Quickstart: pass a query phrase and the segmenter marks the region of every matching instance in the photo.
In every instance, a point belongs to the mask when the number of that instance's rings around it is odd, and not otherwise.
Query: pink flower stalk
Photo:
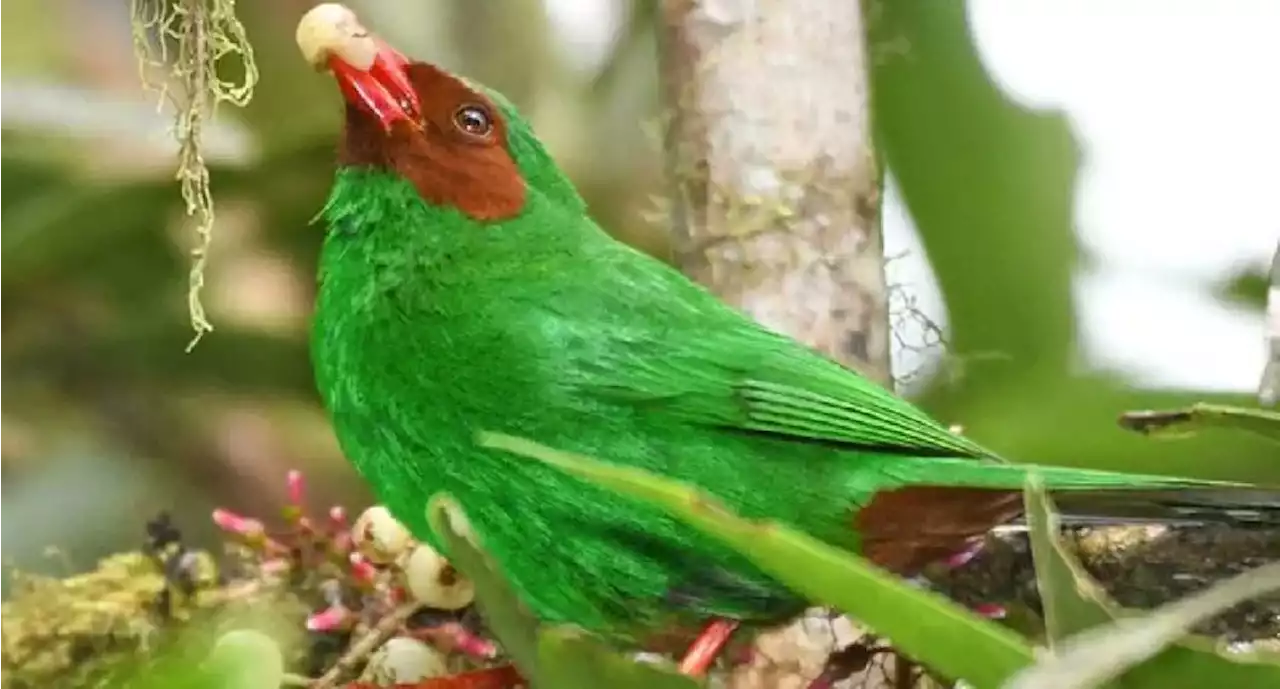
[[[340,605],[335,605],[309,616],[306,621],[306,630],[316,632],[326,632],[340,629],[351,617],[350,612],[344,607]]]
[[[358,553],[351,553],[349,560],[351,567],[351,573],[356,582],[362,585],[371,587],[376,581],[378,571],[375,566]]]
[[[496,657],[498,650],[494,643],[475,634],[457,622],[449,622],[441,625],[411,630],[410,635],[432,644],[446,653],[459,652],[477,659],[486,660]]]
[[[287,473],[286,480],[287,503],[282,510],[283,515],[287,522],[296,525],[302,532],[311,532],[311,525],[305,515],[303,504],[305,500],[305,479],[303,473],[298,470],[291,470]]]
[[[491,659],[497,656],[498,650],[494,643],[475,634],[460,625],[448,625],[456,628],[454,637],[458,650],[465,654],[478,659]]]
[[[985,603],[974,606],[972,609],[978,615],[988,619],[1003,619],[1007,614],[1007,609],[1001,605],[993,603]]]
[[[340,559],[344,557],[353,550],[353,541],[345,509],[341,506],[334,506],[329,509],[328,515],[329,551]]]
[[[292,564],[288,559],[280,558],[274,558],[263,561],[259,566],[260,571],[264,574],[269,575],[274,575],[285,574],[292,568]]]
[[[288,472],[286,478],[287,493],[290,506],[301,508],[305,498],[305,480],[302,472],[295,469]]]
[[[265,532],[265,528],[260,521],[237,514],[229,510],[218,508],[212,512],[212,519],[219,528],[234,535],[250,538],[262,536]]]
[[[271,555],[277,555],[288,552],[286,548],[267,536],[265,527],[261,521],[243,516],[222,508],[216,508],[212,514],[212,519],[217,526],[224,531],[240,538],[246,545]]]

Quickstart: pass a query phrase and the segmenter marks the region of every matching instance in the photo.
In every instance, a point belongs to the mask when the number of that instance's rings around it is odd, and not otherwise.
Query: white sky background
[[[1092,365],[1121,371],[1144,385],[1252,392],[1258,382],[1264,358],[1261,316],[1223,305],[1211,296],[1211,287],[1249,264],[1266,266],[1280,236],[1280,218],[1272,201],[1280,192],[1280,1],[1266,0],[970,0],[971,23],[988,69],[1007,92],[1028,106],[1065,109],[1085,150],[1075,213],[1079,238],[1093,265],[1077,275],[1076,295],[1084,348]],[[943,308],[909,219],[891,187],[885,211],[886,252],[912,254],[890,265],[892,281],[908,283],[925,311],[937,316]],[[553,19],[584,61],[591,62],[607,49],[621,14],[612,0],[546,0]],[[917,363],[899,359],[896,364],[909,370]]]

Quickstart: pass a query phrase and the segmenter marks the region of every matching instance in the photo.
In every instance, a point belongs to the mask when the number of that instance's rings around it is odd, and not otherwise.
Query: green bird
[[[584,202],[526,122],[502,95],[429,64],[411,61],[379,41],[373,60],[343,57],[340,47],[305,51],[334,75],[346,100],[345,119],[333,188],[321,215],[326,226],[311,344],[317,384],[344,452],[386,506],[418,537],[440,548],[424,516],[427,499],[444,490],[464,505],[472,527],[529,608],[543,621],[575,624],[621,643],[645,644],[657,638],[693,638],[698,630],[785,623],[808,606],[806,601],[723,545],[638,502],[596,487],[540,463],[476,445],[478,431],[495,431],[641,468],[698,486],[747,517],[777,520],[905,576],[963,549],[976,537],[1020,514],[1023,482],[1032,469],[1054,491],[1156,491],[1157,496],[1218,485],[1165,477],[1007,463],[890,392],[789,338],[758,325],[672,268],[611,238],[589,218]]]

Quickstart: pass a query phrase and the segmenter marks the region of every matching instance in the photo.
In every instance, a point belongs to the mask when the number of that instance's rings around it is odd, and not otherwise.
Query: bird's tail
[[[929,458],[908,460],[901,470],[918,475],[911,465],[918,462],[920,470],[928,465],[929,485],[940,487],[1020,490],[1033,474],[1051,494],[1064,519],[1070,523],[1128,523],[1149,522],[1172,523],[1220,523],[1280,526],[1280,489],[1227,481],[1215,481],[1066,467]]]
[[[1055,496],[1055,503],[1064,523],[1072,525],[1135,523],[1186,524],[1226,524],[1238,527],[1280,528],[1280,490],[1259,488],[1184,488],[1176,490],[1075,491]]]
[[[852,525],[860,535],[863,554],[884,567],[903,573],[914,573],[928,563],[955,554],[970,539],[1000,525],[1020,520],[1023,511],[1022,490],[1032,474],[1051,493],[1066,524],[1132,523],[1225,523],[1246,526],[1280,526],[1280,490],[1247,484],[1095,470],[962,459],[896,457],[879,470],[886,483],[859,506]],[[864,476],[859,490],[866,491]]]

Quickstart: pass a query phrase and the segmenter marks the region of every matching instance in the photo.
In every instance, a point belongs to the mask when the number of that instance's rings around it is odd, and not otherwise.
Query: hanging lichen
[[[212,330],[201,300],[207,257],[212,238],[214,211],[208,172],[201,149],[202,128],[218,104],[224,101],[243,108],[250,100],[259,75],[243,25],[235,15],[235,0],[131,0],[133,39],[144,86],[160,93],[160,106],[171,105],[175,111],[173,133],[179,145],[177,178],[188,217],[194,218],[198,237],[189,277],[188,300],[191,322],[195,335],[186,349],[190,351],[204,334]],[[239,61],[242,73],[238,80],[227,80],[218,75],[219,62],[228,57]]]

